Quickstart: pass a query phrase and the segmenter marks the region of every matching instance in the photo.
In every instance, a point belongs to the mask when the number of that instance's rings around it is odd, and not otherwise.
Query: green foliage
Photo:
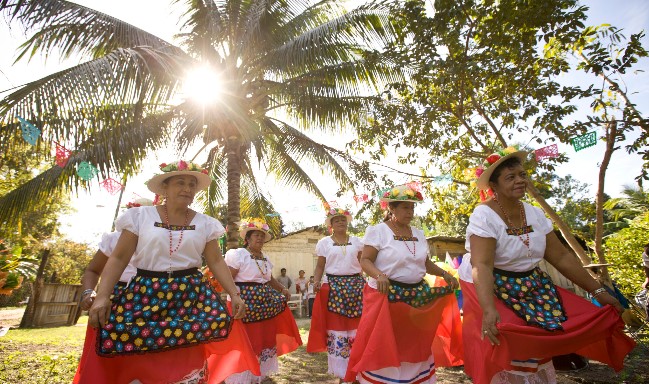
[[[633,220],[628,228],[625,228],[607,238],[605,243],[606,257],[606,261],[614,265],[609,268],[612,277],[618,284],[623,292],[627,295],[633,295],[639,290],[644,278],[642,259],[643,245],[649,242],[649,213],[645,213]]]
[[[50,245],[50,256],[44,274],[46,281],[48,281],[65,284],[80,284],[81,278],[86,267],[89,263],[96,250],[85,244],[79,243],[65,239],[58,239]]]

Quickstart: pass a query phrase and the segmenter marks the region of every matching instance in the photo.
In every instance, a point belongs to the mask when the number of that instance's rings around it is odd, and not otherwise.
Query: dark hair
[[[299,274],[301,271],[301,273],[305,273],[305,271],[303,270],[299,270]]]
[[[523,165],[519,157],[512,156],[504,161],[495,168],[489,178],[489,182],[497,183],[497,179],[505,168],[510,169]]]
[[[280,273],[282,271],[286,271],[286,268],[281,268]]]
[[[393,214],[392,214],[391,210],[386,210],[383,221],[386,222],[390,220],[392,218]],[[404,201],[393,201],[388,203],[389,208],[394,209]]]

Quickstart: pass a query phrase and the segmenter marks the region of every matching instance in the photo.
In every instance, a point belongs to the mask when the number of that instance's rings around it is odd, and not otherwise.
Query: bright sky
[[[118,195],[111,195],[99,187],[99,181],[95,179],[90,190],[73,198],[73,203],[78,213],[62,218],[64,233],[74,240],[97,244],[102,233],[110,230],[113,216],[117,205]],[[114,0],[109,2],[101,0],[86,0],[77,2],[126,21],[169,41],[178,30],[177,24],[178,14],[170,14],[168,2],[159,0]],[[60,63],[56,60],[45,61],[43,57],[37,56],[29,63],[22,61],[13,66],[15,48],[25,39],[18,27],[10,31],[4,23],[0,27],[0,36],[4,54],[0,58],[0,91],[14,87],[75,64],[70,62]],[[626,35],[649,29],[649,2],[642,0],[628,0],[620,3],[604,0],[592,0],[587,2],[591,9],[589,13],[589,24],[608,23],[625,29]],[[307,193],[274,186],[272,177],[265,179],[262,175],[261,179],[269,189],[271,198],[290,229],[300,228],[306,225],[315,225],[322,222],[321,210],[314,212],[308,208],[316,204],[320,208],[320,201]],[[598,168],[603,152],[603,143],[576,153],[570,146],[559,144],[559,150],[570,157],[570,162],[560,167],[558,173],[562,175],[571,174],[576,178],[595,187],[597,180]],[[640,160],[638,156],[630,156],[619,150],[614,156],[607,175],[606,192],[611,195],[618,195],[623,185],[634,184],[633,178],[639,172]],[[127,182],[122,205],[137,196],[153,198],[143,184],[157,168],[157,164],[179,158],[173,151],[160,151],[149,158],[143,168],[143,173]],[[632,83],[626,83],[630,95],[637,103],[641,111],[649,111],[649,74],[645,73],[634,78]],[[355,209],[351,194],[340,198],[334,197],[338,187],[324,176],[316,176],[315,181],[328,198]],[[396,182],[409,182],[409,177],[389,173]],[[342,148],[340,137],[335,141],[331,138],[322,137],[332,142],[326,144]],[[580,82],[579,77],[572,77],[566,81]],[[189,152],[184,158],[192,157],[195,152]],[[405,169],[395,163],[394,168]],[[645,47],[649,45],[645,37]],[[644,68],[649,67],[644,61]],[[416,173],[413,169],[405,170]],[[362,193],[371,191],[357,191]]]

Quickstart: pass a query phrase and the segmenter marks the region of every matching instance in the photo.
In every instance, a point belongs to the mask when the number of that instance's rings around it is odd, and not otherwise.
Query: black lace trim
[[[515,228],[509,227],[506,229],[506,233],[509,235],[519,236],[525,234],[531,233],[534,232],[534,231],[531,225],[527,225],[529,226]]]
[[[154,224],[155,227],[159,227],[174,231],[189,230],[195,230],[196,225],[189,225],[185,226],[181,225],[168,225],[164,223],[156,222]]]

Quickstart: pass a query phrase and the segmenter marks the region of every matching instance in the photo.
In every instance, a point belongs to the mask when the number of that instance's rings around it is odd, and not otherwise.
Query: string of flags
[[[572,138],[570,141],[574,148],[576,152],[586,148],[594,146],[597,142],[597,135],[596,131],[592,131],[583,135]]]
[[[32,123],[21,117],[16,117],[20,124],[23,139],[31,145],[36,145],[41,135],[42,131]],[[90,180],[99,174],[98,168],[85,160],[77,164],[76,170],[77,174],[82,180],[86,181]],[[55,164],[63,169],[66,166],[73,152],[58,142],[54,141],[55,147]],[[100,186],[113,195],[125,187],[119,182],[111,178],[108,178],[100,182]]]

